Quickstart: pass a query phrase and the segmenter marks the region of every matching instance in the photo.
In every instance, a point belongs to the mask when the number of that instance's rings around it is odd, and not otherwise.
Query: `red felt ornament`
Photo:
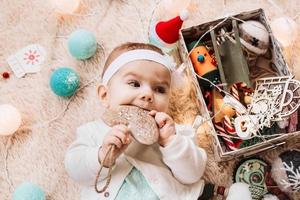
[[[166,21],[160,21],[156,23],[155,23],[150,32],[150,43],[151,43],[162,48],[170,48],[174,46],[178,40],[179,38],[179,32],[182,26],[184,21],[187,20],[188,16],[188,10],[184,10],[180,12],[180,15]]]
[[[10,76],[11,75],[7,72],[3,72],[2,75],[2,76],[4,79],[8,79]]]

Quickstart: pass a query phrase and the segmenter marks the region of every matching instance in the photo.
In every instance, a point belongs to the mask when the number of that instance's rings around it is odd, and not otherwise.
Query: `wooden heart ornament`
[[[158,141],[159,133],[159,131],[155,121],[153,117],[148,114],[148,111],[145,110],[135,106],[129,106],[125,105],[127,106],[120,106],[115,110],[111,110],[107,109],[103,114],[102,116],[102,120],[108,125],[112,127],[113,126],[119,124],[123,124],[128,125],[133,137],[139,142],[146,145],[150,145]]]

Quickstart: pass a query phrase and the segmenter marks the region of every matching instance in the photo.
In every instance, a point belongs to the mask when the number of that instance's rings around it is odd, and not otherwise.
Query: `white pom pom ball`
[[[273,20],[270,25],[273,33],[276,38],[280,43],[283,47],[289,46],[290,45],[296,40],[297,36],[297,25],[295,21],[292,18],[288,17],[280,17]]]
[[[189,16],[189,14],[188,10],[185,9],[181,11],[180,14],[180,19],[183,21],[187,20]]]
[[[268,194],[264,196],[263,199],[264,200],[279,200],[278,197],[275,196],[270,194]]]
[[[17,131],[21,124],[21,115],[19,111],[13,106],[9,104],[3,104],[1,105],[0,106],[0,137],[1,135],[4,136],[11,135],[15,132]]]
[[[263,24],[261,22],[253,20],[249,20],[239,25],[240,33],[241,33],[240,40],[243,46],[244,46],[249,50],[259,55],[265,54],[267,50],[269,45],[269,34],[267,30]]]
[[[241,183],[237,182],[239,183],[234,183],[229,189],[228,195],[226,200],[252,200],[251,193],[249,189],[249,185],[245,183]]]

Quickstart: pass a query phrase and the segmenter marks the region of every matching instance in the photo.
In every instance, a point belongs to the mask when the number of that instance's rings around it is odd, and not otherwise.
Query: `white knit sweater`
[[[204,150],[196,146],[193,140],[194,133],[192,129],[188,129],[184,126],[176,125],[176,135],[169,145],[163,148],[156,144],[149,146],[143,145],[133,141],[126,150],[117,160],[112,172],[112,178],[109,186],[105,193],[99,194],[94,190],[94,184],[97,173],[100,167],[98,160],[98,150],[102,143],[103,137],[111,128],[101,121],[94,121],[81,126],[77,130],[77,139],[71,145],[67,151],[65,158],[65,166],[67,171],[71,178],[83,186],[81,197],[82,200],[98,200],[102,199],[113,200],[127,175],[131,170],[133,166],[140,170],[148,182],[150,186],[160,199],[165,200],[196,200],[198,196],[202,193],[204,182],[201,178],[205,168],[207,157]],[[107,173],[108,169],[106,167],[102,172],[103,177],[100,177],[100,181]],[[105,184],[105,180],[98,183],[98,188],[100,188]]]

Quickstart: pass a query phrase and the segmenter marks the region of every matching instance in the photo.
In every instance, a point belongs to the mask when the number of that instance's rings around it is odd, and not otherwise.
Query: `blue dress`
[[[115,200],[142,200],[140,199],[147,200],[159,200],[158,196],[157,196],[149,185],[145,178],[140,171],[133,167],[129,174],[127,176],[122,184],[121,188],[120,188],[116,197]]]

